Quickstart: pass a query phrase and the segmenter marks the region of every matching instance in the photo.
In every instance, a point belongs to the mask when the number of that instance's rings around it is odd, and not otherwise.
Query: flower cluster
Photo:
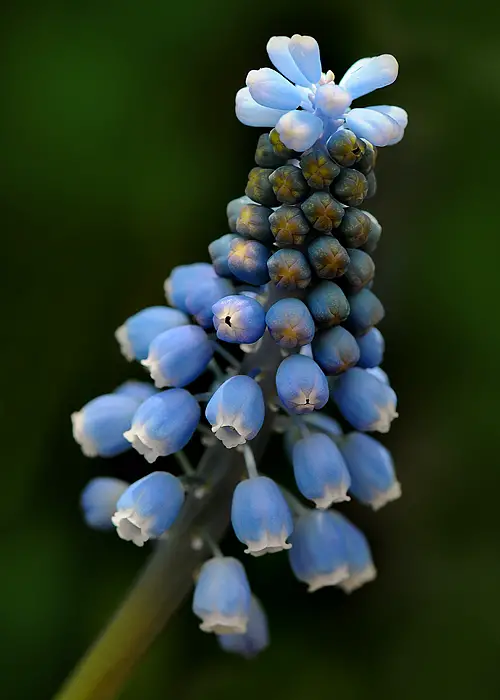
[[[93,400],[72,416],[74,436],[86,456],[110,457],[133,448],[151,464],[161,457],[176,455],[186,474],[180,477],[165,471],[154,471],[131,485],[114,478],[94,478],[80,498],[87,524],[98,529],[115,528],[120,538],[139,544],[166,536],[182,509],[194,472],[183,450],[198,429],[207,448],[218,440],[227,448],[242,451],[248,474],[234,490],[230,515],[234,533],[253,557],[287,550],[292,572],[312,590],[336,584],[348,593],[376,577],[369,546],[363,534],[331,505],[354,497],[376,510],[401,494],[390,454],[369,432],[387,433],[396,414],[396,396],[383,369],[384,338],[376,327],[385,314],[382,304],[372,290],[375,268],[372,257],[382,232],[374,216],[360,207],[375,192],[377,148],[400,141],[408,118],[401,108],[381,106],[365,109],[350,109],[353,99],[395,81],[398,64],[391,55],[359,60],[336,86],[332,72],[322,73],[316,40],[298,35],[271,38],[267,46],[270,58],[282,75],[268,68],[250,72],[236,99],[236,114],[246,124],[275,127],[259,138],[244,197],[228,203],[228,233],[209,244],[210,261],[175,267],[164,284],[168,306],[152,306],[131,316],[115,333],[124,357],[142,363],[155,384],[131,381]],[[243,565],[213,546],[214,556],[201,566],[192,605],[204,631],[214,632],[225,650],[251,656],[268,644],[267,620],[259,601],[252,595]],[[284,436],[284,449],[292,464],[297,489],[311,506],[307,507],[268,476],[259,473],[250,444],[267,420]],[[321,411],[330,400],[354,431],[344,434],[340,423]],[[196,395],[188,388],[198,378],[207,378],[207,391]],[[262,390],[269,373],[273,374],[272,390]]]

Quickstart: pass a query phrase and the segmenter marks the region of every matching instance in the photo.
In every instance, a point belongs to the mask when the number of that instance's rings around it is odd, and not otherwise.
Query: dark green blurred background
[[[119,602],[145,557],[142,551],[84,528],[77,508],[79,492],[87,479],[98,474],[140,475],[144,464],[135,454],[110,462],[85,459],[71,439],[69,414],[96,394],[107,392],[129,375],[131,369],[120,356],[112,332],[127,316],[146,305],[162,303],[162,282],[173,265],[205,258],[208,241],[226,232],[225,202],[242,193],[259,131],[239,125],[233,113],[233,97],[250,69],[268,65],[265,44],[271,34],[313,34],[321,44],[323,63],[339,76],[358,57],[388,52],[396,54],[401,67],[398,83],[366,101],[404,105],[411,117],[406,137],[398,147],[385,149],[379,160],[379,192],[371,208],[385,226],[377,256],[378,290],[389,313],[382,327],[388,343],[386,367],[400,398],[400,417],[386,441],[396,459],[405,497],[376,514],[353,504],[347,510],[372,541],[379,571],[379,580],[349,598],[328,588],[310,597],[289,573],[285,555],[247,562],[253,586],[266,603],[274,640],[270,650],[251,664],[218,651],[214,638],[200,633],[187,605],[179,612],[123,693],[123,699],[276,698],[303,699],[315,695],[344,699],[499,698],[500,558],[498,513],[498,396],[499,314],[498,133],[500,56],[497,15],[492,5],[412,0],[373,3],[192,1],[173,5],[164,0],[90,2],[20,0],[1,9],[1,31],[2,289],[2,571],[0,575],[1,694],[7,700],[49,698]],[[290,470],[282,456],[270,473]],[[228,536],[227,552],[240,551]]]

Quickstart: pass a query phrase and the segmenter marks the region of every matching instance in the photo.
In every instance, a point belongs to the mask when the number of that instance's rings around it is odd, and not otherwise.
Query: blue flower
[[[130,485],[126,482],[115,478],[107,477],[98,477],[89,481],[83,490],[80,497],[80,504],[86,524],[90,527],[99,530],[109,530],[113,528],[112,517],[116,510],[117,501],[124,492]]]
[[[317,432],[301,439],[296,442],[293,449],[293,465],[296,483],[301,493],[307,498],[315,503],[317,508],[329,508],[332,503],[350,500],[347,494],[351,481],[344,459],[339,449],[329,436],[325,434]]]
[[[138,405],[151,396],[157,393],[156,388],[150,383],[134,380],[128,380],[115,389],[113,393],[126,396],[135,400]]]
[[[279,300],[272,305],[265,316],[266,324],[271,335],[277,344],[284,348],[290,349],[296,347],[310,344],[314,336],[315,330],[315,326],[314,321],[307,307],[301,300],[294,298],[287,298]]]
[[[370,548],[366,538],[363,533],[346,518],[339,513],[333,513],[337,520],[343,532],[345,542],[348,571],[348,578],[344,579],[339,585],[346,593],[350,593],[376,578],[377,573],[373,561]]]
[[[236,224],[240,213],[242,208],[247,204],[253,203],[253,201],[246,195],[241,196],[241,197],[231,200],[228,204],[226,208],[226,214],[228,221],[229,230],[234,233],[236,233]]]
[[[262,285],[267,283],[270,279],[267,267],[267,261],[269,257],[269,252],[266,246],[257,241],[242,239],[232,240],[230,251],[228,257],[228,267],[232,274],[240,280],[249,284],[256,285]]]
[[[369,505],[376,511],[387,503],[397,499],[401,496],[401,487],[396,478],[392,458],[388,450],[376,440],[369,436],[358,432],[351,432],[338,444],[346,462],[351,478],[351,485],[350,492],[362,503]]]
[[[127,319],[115,332],[115,337],[119,343],[121,352],[128,361],[147,359],[150,343],[161,333],[175,327],[189,324],[189,318],[182,311],[164,306],[155,306],[144,309]]]
[[[206,632],[213,632],[217,634],[242,634],[246,632],[251,610],[251,592],[247,577],[243,566],[238,560],[231,557],[214,557],[206,562],[202,567],[195,588],[193,603],[193,611],[202,621],[200,629]]]
[[[179,479],[169,473],[159,471],[151,473],[130,485],[121,496],[118,501],[112,521],[120,538],[142,547],[144,543],[150,539],[158,538],[170,528],[181,510],[185,497],[184,489]]]
[[[206,407],[205,415],[208,421],[212,426],[212,431],[225,447],[231,448],[244,444],[255,437],[261,429],[265,415],[265,405],[262,390],[254,379],[243,375],[238,375],[230,378],[221,385],[213,395]]]
[[[374,431],[384,433],[389,432],[392,421],[398,416],[396,410],[397,398],[393,389],[388,385],[382,382],[367,370],[355,367],[341,375],[332,383],[332,396],[345,419],[356,429],[362,431]]]
[[[228,257],[233,240],[241,239],[237,234],[226,234],[211,242],[208,247],[208,251],[212,261],[213,267],[217,275],[221,277],[228,278],[233,277],[228,265]]]
[[[267,51],[271,61],[280,73],[270,68],[250,71],[246,80],[247,87],[240,90],[236,97],[236,115],[242,123],[252,126],[274,126],[284,145],[296,151],[304,151],[309,148],[321,137],[325,140],[344,124],[359,137],[365,138],[377,146],[392,145],[401,140],[408,120],[407,113],[402,108],[383,105],[366,108],[349,108],[353,100],[392,83],[397,79],[398,64],[395,58],[388,54],[358,60],[346,73],[338,85],[334,81],[335,75],[330,71],[322,72],[319,48],[317,43],[312,37],[296,35],[291,37],[272,37],[267,44]]]
[[[339,326],[336,326],[320,333],[316,335],[313,341],[312,346],[314,358],[322,369],[328,375],[337,375],[356,365],[360,356],[360,351],[355,338],[345,329]]]
[[[250,344],[258,341],[264,333],[266,327],[265,320],[265,312],[261,304],[250,296],[244,295],[230,295],[223,298],[213,305],[212,309],[213,317],[213,323],[219,339],[228,342]]]
[[[345,326],[354,336],[361,336],[368,332],[371,328],[379,323],[384,318],[385,312],[383,305],[375,294],[369,289],[365,288],[347,298],[350,306],[350,312],[349,316],[346,320]]]
[[[324,433],[334,440],[343,434],[341,427],[338,422],[322,412],[315,412],[303,415],[302,419],[310,431]],[[294,421],[288,421],[289,424],[284,434],[284,445],[285,451],[290,461],[293,462],[293,449],[298,440],[302,440],[303,434],[299,426]]]
[[[382,363],[384,354],[385,346],[384,338],[379,330],[374,327],[369,332],[362,336],[357,338],[357,343],[359,348],[360,354],[358,365],[365,369],[378,367]]]
[[[293,355],[282,361],[278,368],[276,375],[276,386],[278,395],[285,408],[294,413],[300,414],[322,409],[328,400],[328,384],[325,376],[319,366],[311,359],[303,355]]]
[[[218,642],[223,650],[229,653],[236,653],[248,659],[252,658],[265,649],[269,644],[269,633],[267,619],[265,612],[261,604],[256,597],[252,595],[249,615],[246,632],[241,634],[221,634],[217,635]]]
[[[289,552],[289,558],[292,570],[298,579],[308,584],[308,591],[313,592],[323,587],[337,585],[348,578],[349,574],[345,539],[339,522],[331,511],[312,510],[301,516],[296,522],[294,531],[291,538],[292,548]]]
[[[199,325],[206,329],[211,329],[213,320],[212,306],[223,297],[233,293],[234,288],[231,282],[227,279],[216,277],[201,282],[195,289],[191,290],[186,299],[186,305],[190,313]]]
[[[265,476],[257,476],[241,482],[237,486],[233,495],[231,515],[231,519],[234,531],[239,540],[248,546],[245,552],[257,556],[280,551],[292,547],[286,541],[293,531],[293,519],[288,506],[280,489],[273,480]]]
[[[390,381],[388,376],[386,372],[380,367],[374,367],[372,368],[368,368],[366,371],[370,374],[375,377],[380,381],[390,386]]]
[[[205,263],[195,263],[191,264],[178,266],[172,269],[170,276],[165,280],[164,287],[166,297],[168,304],[181,310],[188,313],[186,302],[188,294],[199,285],[202,281],[216,277],[216,273],[212,265]]]
[[[124,432],[129,429],[138,406],[137,400],[126,395],[120,394],[105,394],[90,401],[78,411],[71,415],[73,430],[73,437],[80,446],[84,455],[88,457],[111,457],[126,451],[130,447],[124,436]]]
[[[139,407],[134,415],[130,429],[125,432],[124,436],[132,445],[149,463],[153,463],[159,456],[167,456],[181,450],[190,440],[200,420],[200,409],[197,401],[189,392],[183,389],[172,389],[160,392],[148,399]]]
[[[198,326],[188,325],[171,329],[162,333],[154,339],[150,346],[148,357],[141,362],[148,369],[157,389],[170,386],[179,387],[185,386],[193,381],[204,372],[214,353],[214,347],[204,330]]]
[[[340,324],[348,318],[350,311],[349,303],[345,295],[338,285],[333,282],[327,280],[323,280],[318,284],[307,294],[306,302],[308,307],[317,324],[322,327],[328,327]]]

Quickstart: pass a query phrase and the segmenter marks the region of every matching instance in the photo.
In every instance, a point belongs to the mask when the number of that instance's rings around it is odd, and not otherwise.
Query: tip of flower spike
[[[134,352],[128,336],[128,331],[126,325],[122,325],[116,330],[114,335],[119,345],[121,354],[130,362],[135,359],[135,354]]]
[[[344,592],[349,594],[363,586],[363,585],[376,579],[377,575],[377,570],[373,564],[369,564],[361,571],[349,577],[340,583],[339,586]]]
[[[71,414],[72,428],[73,436],[76,442],[80,445],[82,452],[85,456],[90,458],[98,456],[98,450],[92,439],[86,434],[84,422],[84,411],[79,411]]]
[[[312,593],[324,587],[338,585],[343,581],[349,578],[349,574],[347,565],[339,567],[332,572],[327,574],[320,574],[308,582],[308,592]]]
[[[382,492],[378,492],[376,496],[371,500],[370,504],[373,510],[378,510],[390,502],[396,500],[400,498],[402,494],[402,490],[400,482],[395,481],[390,488],[386,491]]]

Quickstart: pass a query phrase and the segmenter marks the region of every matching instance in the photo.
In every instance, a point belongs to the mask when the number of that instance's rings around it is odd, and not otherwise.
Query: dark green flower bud
[[[371,223],[369,218],[365,212],[353,207],[349,207],[344,210],[344,215],[336,234],[346,247],[357,248],[365,244],[368,238]]]
[[[342,129],[336,131],[328,140],[326,145],[330,157],[343,167],[349,167],[353,166],[362,154],[358,139],[354,133],[348,129]]]
[[[328,233],[339,226],[344,215],[344,208],[327,192],[314,192],[301,206],[302,210],[314,228],[320,232]]]
[[[276,198],[271,184],[268,177],[273,173],[273,169],[268,169],[256,167],[249,172],[247,186],[244,193],[254,201],[268,207],[275,207],[279,204]]]
[[[323,279],[333,279],[344,274],[349,265],[350,260],[347,252],[335,237],[328,236],[320,236],[308,245],[308,255],[311,266],[319,277]]]
[[[295,204],[303,200],[307,195],[309,188],[300,168],[293,165],[285,165],[276,169],[269,177],[274,193],[279,202],[286,204]]]
[[[301,245],[304,241],[309,231],[309,226],[305,217],[298,206],[284,205],[275,210],[269,218],[270,227],[275,239],[276,243],[281,246],[294,245]]]
[[[271,279],[279,290],[291,290],[307,288],[311,280],[311,271],[307,260],[303,254],[299,251],[294,249],[281,249],[274,253],[267,262],[268,269]]]
[[[361,250],[352,248],[347,250],[350,260],[346,270],[344,280],[350,286],[350,291],[355,292],[360,290],[367,285],[373,280],[375,272],[375,265],[371,257],[365,252]]]
[[[319,190],[328,188],[333,181],[340,173],[340,167],[330,158],[326,149],[322,144],[315,144],[313,147],[303,153],[300,159],[300,163],[303,175],[310,188]]]
[[[273,242],[273,237],[269,222],[269,217],[273,212],[269,208],[255,204],[247,204],[241,210],[236,225],[236,232],[248,238],[252,238],[258,240],[263,243],[268,244]]]
[[[340,324],[349,316],[350,309],[348,300],[338,285],[329,281],[321,281],[307,296],[306,303],[317,324],[321,327],[328,327]]]
[[[368,173],[366,177],[368,185],[368,191],[367,189],[366,200],[372,197],[376,194],[377,190],[377,181],[376,176],[373,170]]]
[[[366,176],[373,170],[376,164],[377,156],[377,149],[370,142],[365,139],[361,139],[365,146],[364,152],[360,159],[357,161],[355,167]]]
[[[376,249],[382,233],[382,228],[377,219],[368,211],[362,212],[367,216],[370,222],[370,226],[367,239],[361,249],[368,253],[372,254]]]
[[[277,131],[273,128],[269,134],[270,143],[275,153],[283,159],[288,160],[297,156],[296,152],[286,147],[281,140]]]
[[[359,206],[365,199],[368,189],[368,184],[364,175],[355,169],[343,168],[339,176],[334,182],[332,186],[333,193],[338,200],[344,204],[351,206]]]
[[[265,168],[275,168],[285,163],[288,158],[286,155],[281,155],[274,150],[268,133],[260,135],[255,154],[255,161],[258,166]]]

